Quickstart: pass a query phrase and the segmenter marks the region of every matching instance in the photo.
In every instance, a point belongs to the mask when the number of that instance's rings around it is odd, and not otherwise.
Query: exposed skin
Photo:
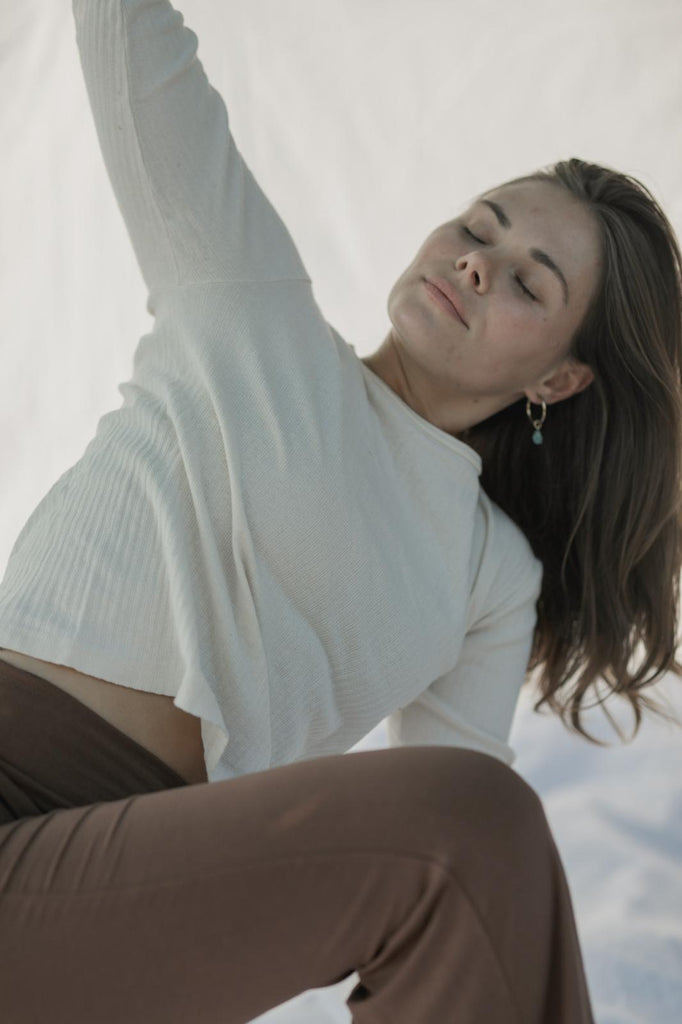
[[[588,208],[560,186],[546,182],[528,182],[496,188],[483,196],[499,204],[511,222],[511,229],[501,226],[493,210],[476,200],[461,215],[433,230],[389,293],[387,308],[392,327],[379,349],[361,361],[382,379],[421,417],[458,438],[464,431],[525,396],[533,402],[533,418],[540,418],[542,398],[548,406],[582,391],[594,380],[590,367],[567,356],[573,334],[582,321],[599,281],[601,254],[597,224]],[[429,292],[423,279],[436,276],[448,279],[458,292],[466,325],[446,311]],[[564,273],[570,294],[566,306],[562,285],[553,272],[530,256],[531,247],[545,251]],[[535,302],[520,288],[516,274],[536,298]],[[466,235],[465,226],[482,241]]]

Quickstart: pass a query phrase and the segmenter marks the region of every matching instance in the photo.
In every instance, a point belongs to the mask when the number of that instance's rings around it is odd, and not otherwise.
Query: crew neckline
[[[423,418],[410,407],[384,380],[362,361],[355,351],[354,346],[351,346],[366,379],[390,397],[399,408],[424,432],[469,461],[474,467],[479,477],[482,470],[482,460],[478,453],[466,443],[442,430]]]

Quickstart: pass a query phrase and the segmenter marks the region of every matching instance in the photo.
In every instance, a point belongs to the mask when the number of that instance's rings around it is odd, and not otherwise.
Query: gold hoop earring
[[[542,405],[542,418],[538,420],[532,419],[531,404],[530,399],[527,399],[526,408],[526,413],[530,421],[535,429],[532,438],[533,443],[540,446],[543,442],[543,437],[541,429],[546,417],[546,411],[547,407],[545,401],[541,399]]]

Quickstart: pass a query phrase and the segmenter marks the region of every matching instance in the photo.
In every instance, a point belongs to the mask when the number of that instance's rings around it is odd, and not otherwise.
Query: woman
[[[680,550],[680,258],[673,232],[647,190],[624,175],[575,160],[484,194],[460,217],[434,231],[388,296],[392,329],[377,353],[363,361],[322,317],[295,245],[235,147],[224,106],[196,58],[197,40],[167,0],[73,0],[81,62],[106,166],[149,292],[155,330],[141,339],[121,408],[104,416],[82,459],[61,477],[32,514],[14,545],[0,591],[1,696],[0,963],[4,1013],[12,1023],[247,1021],[299,992],[360,974],[347,1003],[355,1021],[580,1024],[593,1021],[567,881],[540,799],[514,771],[507,739],[520,687],[535,666],[548,701],[582,667],[571,709],[602,675],[637,708],[642,687],[673,668]],[[393,749],[343,755],[386,716]],[[627,658],[637,641],[646,647],[646,668],[631,677]]]

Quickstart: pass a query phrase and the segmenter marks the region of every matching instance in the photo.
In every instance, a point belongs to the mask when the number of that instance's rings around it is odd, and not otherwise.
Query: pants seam
[[[75,900],[110,893],[119,897],[123,894],[205,883],[224,877],[244,874],[269,865],[278,865],[295,862],[331,859],[338,861],[341,855],[359,855],[416,861],[435,867],[451,879],[464,895],[492,952],[499,971],[514,1005],[517,1021],[522,1020],[519,1008],[507,975],[488,930],[471,895],[449,865],[429,856],[362,847],[344,850],[332,849],[304,855],[293,855],[265,860],[259,863],[231,868],[224,868],[210,874],[203,874],[196,879],[186,877],[162,880],[157,879],[126,885],[104,885],[74,891],[34,890],[25,890],[14,892],[0,892],[0,904],[5,900],[15,898],[41,898],[45,900],[60,899]]]

